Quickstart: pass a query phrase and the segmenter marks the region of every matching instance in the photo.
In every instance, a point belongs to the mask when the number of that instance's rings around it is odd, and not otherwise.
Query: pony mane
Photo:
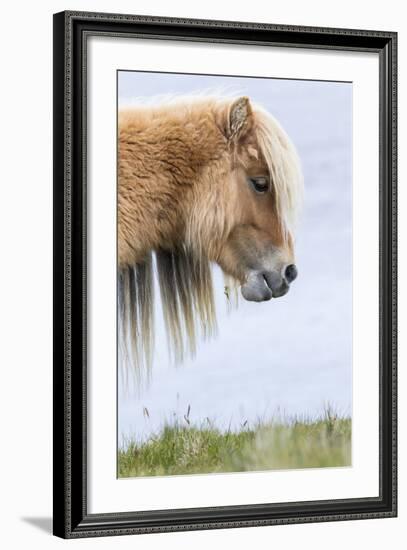
[[[144,380],[150,381],[154,342],[154,263],[155,263],[170,357],[175,364],[181,363],[187,355],[194,356],[196,352],[196,343],[198,334],[205,339],[209,338],[217,332],[216,315],[210,262],[204,257],[183,246],[174,251],[159,250],[146,256],[144,262],[121,270],[118,278],[119,314],[119,334],[121,363],[126,380],[129,371],[135,373],[139,387]]]

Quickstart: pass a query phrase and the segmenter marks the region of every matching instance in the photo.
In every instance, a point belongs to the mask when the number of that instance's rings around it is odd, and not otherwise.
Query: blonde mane
[[[196,344],[198,334],[205,339],[214,335],[217,330],[215,306],[210,263],[207,259],[197,256],[184,246],[176,251],[170,252],[162,250],[154,252],[164,320],[168,339],[168,347],[172,361],[176,364],[182,363],[186,355],[194,356],[196,352]],[[154,304],[153,253],[149,253],[142,263],[120,270],[118,279],[119,313],[119,351],[121,358],[122,373],[127,381],[128,372],[135,374],[139,385],[145,380],[150,380],[154,343]]]
[[[187,354],[194,356],[198,337],[208,338],[216,332],[216,316],[210,262],[207,252],[228,236],[231,229],[230,213],[222,197],[220,186],[210,185],[215,173],[200,167],[200,188],[206,184],[207,195],[204,205],[195,201],[187,213],[184,241],[170,251],[162,248],[147,251],[142,260],[133,265],[120,266],[118,279],[120,355],[126,377],[129,370],[135,373],[139,383],[150,376],[154,345],[154,268],[156,270],[170,352],[174,363],[181,363]],[[302,197],[302,178],[297,154],[287,135],[275,119],[261,107],[252,103],[254,124],[252,131],[269,171],[279,219],[285,235],[293,234],[295,223]],[[119,112],[119,125],[135,120],[141,129],[148,128],[153,121],[170,119],[181,125],[197,119],[202,120],[201,124],[215,127],[223,122],[218,114],[227,110],[236,97],[198,97],[168,97],[165,104],[147,103]],[[215,158],[212,164],[221,164],[222,158],[219,152],[219,158]],[[204,147],[197,143],[201,155],[205,154]]]

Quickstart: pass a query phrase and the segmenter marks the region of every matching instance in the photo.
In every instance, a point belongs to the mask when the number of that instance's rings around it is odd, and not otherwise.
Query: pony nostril
[[[291,264],[286,267],[284,275],[288,283],[290,283],[295,280],[298,274],[297,268],[296,268],[295,264]]]

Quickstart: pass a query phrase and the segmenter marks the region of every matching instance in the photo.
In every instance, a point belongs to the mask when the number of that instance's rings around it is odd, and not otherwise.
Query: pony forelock
[[[303,181],[299,158],[293,144],[279,123],[267,112],[260,107],[256,106],[254,111],[256,136],[262,154],[268,166],[272,184],[272,189],[275,193],[277,212],[283,227],[285,234],[294,233],[298,216],[302,205],[303,197]]]

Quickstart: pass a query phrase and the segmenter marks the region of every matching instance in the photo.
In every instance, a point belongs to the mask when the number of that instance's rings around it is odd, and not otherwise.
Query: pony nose
[[[287,266],[284,273],[285,278],[288,283],[290,283],[296,279],[298,274],[298,271],[295,264],[291,264]]]

